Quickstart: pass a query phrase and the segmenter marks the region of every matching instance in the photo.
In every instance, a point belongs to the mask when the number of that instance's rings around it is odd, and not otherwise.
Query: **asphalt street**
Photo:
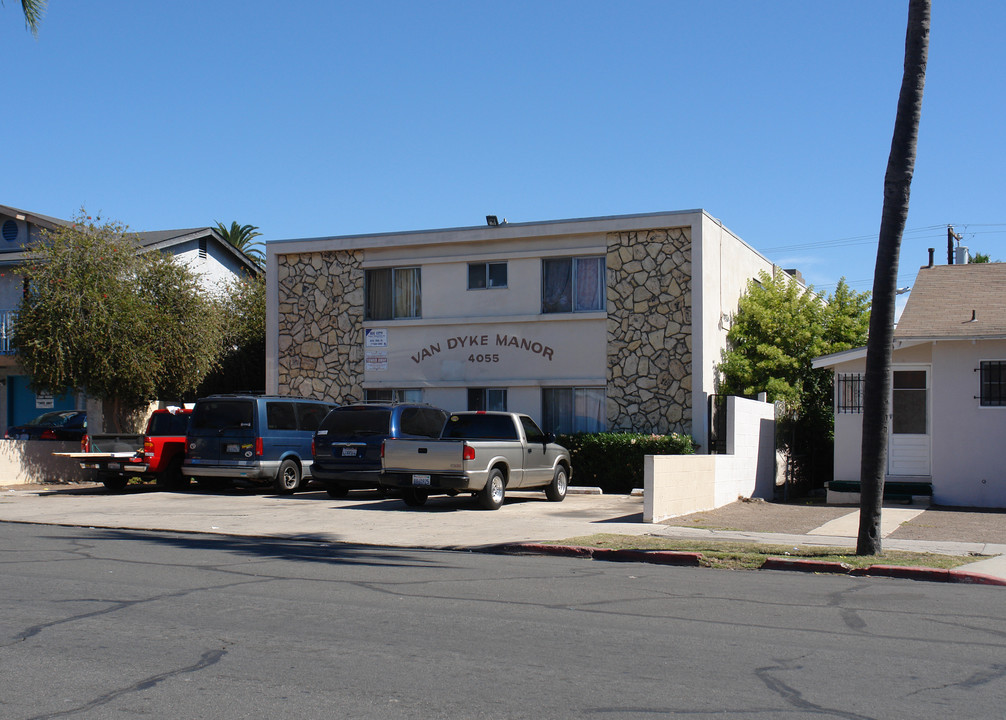
[[[0,523],[0,560],[4,579],[0,602],[0,715],[5,718],[207,718],[233,720],[255,717],[478,718],[805,717],[864,718],[1001,718],[1006,696],[1006,611],[1000,588],[783,573],[741,573],[543,557],[519,557],[232,536]]]

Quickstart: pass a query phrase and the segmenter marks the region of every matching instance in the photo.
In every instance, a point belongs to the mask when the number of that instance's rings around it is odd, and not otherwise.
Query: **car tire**
[[[568,482],[568,473],[564,465],[559,464],[556,469],[552,481],[545,489],[546,498],[552,502],[560,502],[566,497]]]
[[[410,507],[419,507],[425,504],[429,495],[428,491],[413,489],[407,489],[403,491],[402,498],[406,505]]]
[[[326,485],[326,491],[330,498],[337,499],[347,498],[349,492],[349,488],[339,485]]]
[[[491,469],[484,488],[477,495],[480,504],[484,509],[491,510],[498,510],[503,504],[505,496],[505,482],[503,474],[498,468]]]
[[[301,470],[299,465],[294,460],[288,459],[281,463],[274,481],[274,488],[277,493],[281,495],[290,495],[294,493],[299,489],[301,482]]]
[[[181,490],[188,486],[190,478],[185,477],[182,473],[182,459],[178,457],[170,463],[168,467],[157,476],[156,481],[157,486],[161,489],[172,491]]]
[[[125,488],[128,483],[128,478],[121,476],[103,475],[105,474],[99,476],[99,480],[109,492],[120,492]]]

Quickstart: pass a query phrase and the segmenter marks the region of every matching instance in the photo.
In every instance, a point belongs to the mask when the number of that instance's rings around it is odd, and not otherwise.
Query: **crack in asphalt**
[[[778,671],[801,670],[802,666],[795,663],[799,658],[792,660],[775,660],[780,664],[755,669],[755,674],[765,685],[772,692],[778,695],[785,702],[803,713],[810,713],[843,718],[850,720],[873,720],[872,716],[866,716],[833,708],[828,708],[811,702],[805,698],[801,692],[772,674]]]
[[[963,680],[956,682],[951,682],[941,685],[923,688],[914,691],[906,696],[911,696],[933,691],[938,691],[956,687],[968,690],[984,686],[996,681],[1006,678],[1006,665],[994,665],[989,668],[977,671]]]
[[[204,652],[196,663],[188,666],[156,674],[136,682],[129,686],[107,692],[79,706],[57,712],[34,716],[28,720],[48,720],[54,718],[64,717],[91,710],[105,705],[125,695],[150,689],[167,680],[183,675],[199,672],[218,663],[228,653],[225,642],[225,647]]]

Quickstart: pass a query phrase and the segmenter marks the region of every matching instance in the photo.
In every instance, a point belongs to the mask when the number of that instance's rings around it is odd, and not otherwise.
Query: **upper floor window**
[[[606,284],[605,279],[605,258],[600,257],[579,257],[544,259],[542,266],[543,277],[542,288],[542,313],[601,311],[605,309]]]
[[[980,361],[980,406],[1006,406],[1006,361]]]
[[[507,288],[507,262],[490,263],[484,262],[482,263],[468,263],[468,290]]]
[[[408,268],[386,268],[365,270],[365,320],[387,320],[403,318],[421,318],[421,269],[417,267]]]

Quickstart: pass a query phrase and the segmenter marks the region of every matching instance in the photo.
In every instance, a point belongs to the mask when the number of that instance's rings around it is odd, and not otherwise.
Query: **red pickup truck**
[[[79,460],[81,468],[94,470],[96,481],[101,482],[109,491],[123,490],[131,476],[155,480],[158,486],[168,489],[181,489],[187,485],[188,479],[183,476],[181,470],[184,458],[186,430],[191,409],[173,407],[154,411],[149,418],[145,433],[141,435],[99,434],[85,436],[82,440],[82,452],[69,454]]]

